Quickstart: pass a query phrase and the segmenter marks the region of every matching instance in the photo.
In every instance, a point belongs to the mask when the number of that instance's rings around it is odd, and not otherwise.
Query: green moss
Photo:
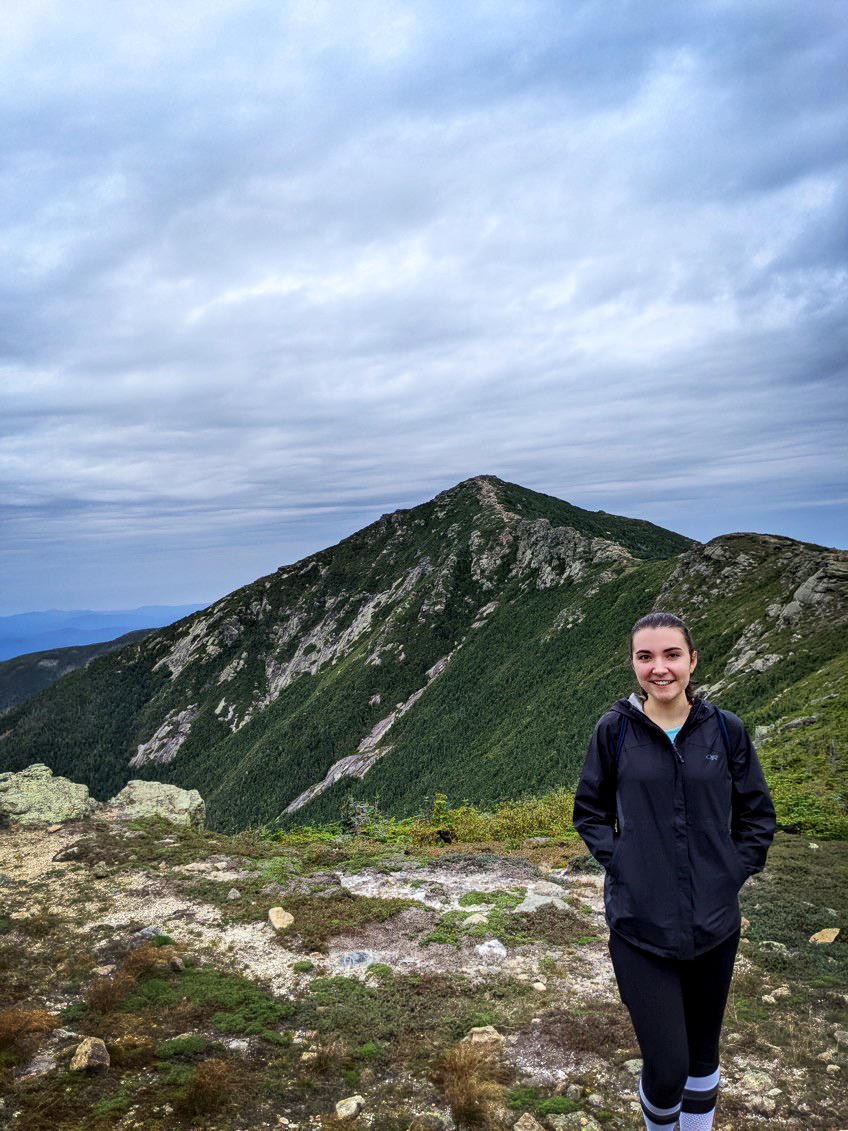
[[[309,950],[325,950],[330,938],[345,933],[354,932],[372,923],[384,922],[409,907],[418,905],[414,901],[397,898],[380,898],[355,895],[344,888],[326,897],[302,896],[287,897],[281,903],[294,917],[294,924],[278,936],[289,944],[290,935],[296,934],[305,948]]]
[[[208,1041],[202,1036],[196,1035],[173,1038],[160,1043],[156,1048],[156,1055],[164,1060],[175,1057],[188,1058],[205,1051]]]

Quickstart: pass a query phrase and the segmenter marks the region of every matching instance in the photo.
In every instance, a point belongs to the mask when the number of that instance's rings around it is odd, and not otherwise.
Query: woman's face
[[[641,688],[653,702],[666,708],[680,706],[686,701],[685,691],[697,663],[697,652],[690,652],[681,629],[670,627],[654,627],[639,630],[633,638],[631,661],[637,679]]]

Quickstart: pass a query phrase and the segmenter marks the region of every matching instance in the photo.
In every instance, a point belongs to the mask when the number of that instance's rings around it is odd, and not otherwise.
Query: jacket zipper
[[[663,729],[648,716],[643,712],[634,712],[638,717],[661,733],[667,741],[668,737]],[[685,761],[678,746],[676,741],[672,741],[670,744],[680,764],[685,764]],[[689,733],[704,721],[705,716],[701,716],[699,711],[699,715],[692,719],[692,726]],[[688,716],[681,729],[685,729],[690,720]]]

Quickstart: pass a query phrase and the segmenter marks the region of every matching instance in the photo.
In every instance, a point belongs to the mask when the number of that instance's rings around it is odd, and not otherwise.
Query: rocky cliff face
[[[613,698],[630,690],[624,643],[631,623],[649,608],[666,607],[690,618],[701,646],[703,682],[731,708],[761,707],[845,651],[847,554],[763,535],[729,535],[702,546],[645,522],[586,511],[490,477],[478,477],[458,485],[418,508],[388,514],[343,542],[244,587],[203,611],[61,681],[45,695],[7,715],[0,738],[0,764],[14,770],[37,760],[109,797],[131,777],[156,779],[199,790],[208,801],[212,823],[232,829],[258,823],[333,817],[345,799],[374,799],[398,814],[419,807],[437,791],[484,803],[575,781],[592,722]]]

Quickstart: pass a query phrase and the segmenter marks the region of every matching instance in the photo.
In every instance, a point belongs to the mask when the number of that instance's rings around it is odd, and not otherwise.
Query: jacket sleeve
[[[776,827],[775,811],[756,751],[742,722],[732,712],[723,711],[731,740],[730,763],[732,790],[731,836],[750,876],[763,870]]]
[[[616,807],[616,771],[610,751],[609,741],[613,727],[608,716],[604,716],[598,723],[592,736],[576,791],[573,812],[573,824],[593,856],[604,868],[608,867],[612,857],[615,839]]]

